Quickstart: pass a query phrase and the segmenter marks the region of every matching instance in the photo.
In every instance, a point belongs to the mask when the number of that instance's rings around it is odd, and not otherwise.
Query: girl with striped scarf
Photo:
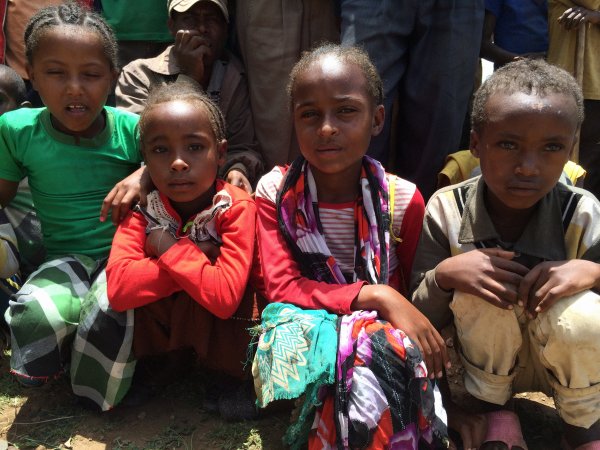
[[[435,406],[432,380],[449,365],[444,342],[430,322],[407,301],[405,279],[409,274],[422,223],[424,200],[413,184],[386,173],[380,163],[365,155],[371,138],[383,129],[382,83],[367,55],[358,49],[326,45],[304,55],[290,74],[289,92],[296,133],[302,155],[287,168],[277,167],[259,181],[256,195],[259,251],[267,294],[271,303],[262,314],[262,324],[253,371],[259,406],[264,407],[273,400],[298,398],[298,418],[283,439],[293,448],[350,448],[417,448],[421,443],[438,449],[448,447],[443,410]]]

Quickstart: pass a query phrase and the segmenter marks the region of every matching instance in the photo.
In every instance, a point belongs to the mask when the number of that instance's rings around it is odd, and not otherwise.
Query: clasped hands
[[[458,290],[478,297],[499,308],[511,309],[516,305],[523,306],[529,318],[535,318],[537,314],[545,311],[561,299],[595,287],[600,277],[600,265],[590,261],[576,259],[565,261],[549,261],[543,262],[530,269],[514,260],[515,252],[495,248],[474,250],[444,260],[436,268],[435,276],[438,286],[445,290]]]

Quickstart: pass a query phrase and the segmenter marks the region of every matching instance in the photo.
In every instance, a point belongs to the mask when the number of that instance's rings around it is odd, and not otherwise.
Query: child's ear
[[[385,109],[383,105],[377,105],[374,111],[372,125],[372,136],[376,136],[380,134],[383,129],[385,120]]]
[[[470,133],[470,150],[473,156],[477,158],[479,158],[480,151],[479,150],[480,140],[479,133],[476,131],[472,129]]]
[[[36,82],[34,75],[34,72],[32,66],[28,63],[27,62],[25,67],[28,78],[33,88],[33,89],[37,91]]]
[[[217,142],[218,162],[219,167],[221,167],[225,164],[226,160],[227,148],[227,141],[228,140],[224,139],[219,142]]]
[[[115,90],[118,79],[119,74],[120,72],[117,68],[113,68],[111,71],[111,86],[113,91]]]
[[[145,164],[146,161],[145,154],[145,150],[146,150],[144,145],[142,141],[140,139],[139,144],[139,148],[140,154]]]
[[[579,145],[580,139],[580,127],[575,134],[573,140],[573,142],[568,152],[567,159],[571,160],[573,155],[575,152],[575,148]]]

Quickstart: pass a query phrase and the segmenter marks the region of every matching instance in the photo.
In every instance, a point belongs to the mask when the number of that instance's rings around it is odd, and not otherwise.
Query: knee
[[[64,302],[60,302],[55,301],[47,295],[40,295],[39,291],[32,295],[27,292],[23,292],[19,291],[10,302],[7,310],[5,314],[6,321],[15,335],[22,333],[30,334],[34,329],[36,333],[44,333],[45,329],[49,333],[53,334],[56,330],[68,328],[71,325],[76,326],[78,322],[80,307],[78,302],[69,301],[67,297]]]
[[[600,320],[600,296],[591,291],[586,291],[561,300],[549,310],[545,317],[541,318],[539,330],[548,335],[548,341],[560,342],[568,351],[590,350],[592,347],[597,348],[597,344],[600,340],[600,328],[598,324]]]

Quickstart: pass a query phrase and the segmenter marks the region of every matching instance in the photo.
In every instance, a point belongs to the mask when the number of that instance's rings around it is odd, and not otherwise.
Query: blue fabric
[[[324,386],[333,384],[335,380],[335,368],[337,353],[337,326],[338,316],[323,310],[304,310],[293,305],[284,303],[271,303],[264,310],[262,314],[261,332],[252,369],[258,406],[264,407],[274,400],[297,398],[304,394],[305,398],[297,420],[288,429],[283,440],[294,449],[302,448],[302,443],[306,442],[316,407],[320,404],[319,391]]]
[[[496,24],[494,32],[494,43],[503,49],[518,54],[534,52],[546,52],[548,48],[548,13],[546,0],[486,0],[485,8],[496,17]]]
[[[341,39],[343,45],[359,45],[367,51],[384,82],[386,120],[383,132],[372,140],[368,154],[383,163],[389,170],[417,184],[426,200],[435,190],[438,172],[443,166],[446,155],[458,149],[469,100],[473,87],[474,73],[478,62],[484,14],[484,0],[429,0],[409,1],[387,0],[341,0]],[[388,145],[391,127],[397,128],[398,149],[395,159],[396,167],[388,167],[389,150]],[[399,115],[396,124],[390,124],[392,104],[397,95],[399,99]]]
[[[264,407],[275,400],[296,398],[302,395],[311,384],[323,385],[334,383],[337,348],[337,316],[324,310],[304,310],[293,305],[284,303],[271,303],[264,309],[262,316],[261,333],[253,365],[253,373],[257,395],[257,406]]]

